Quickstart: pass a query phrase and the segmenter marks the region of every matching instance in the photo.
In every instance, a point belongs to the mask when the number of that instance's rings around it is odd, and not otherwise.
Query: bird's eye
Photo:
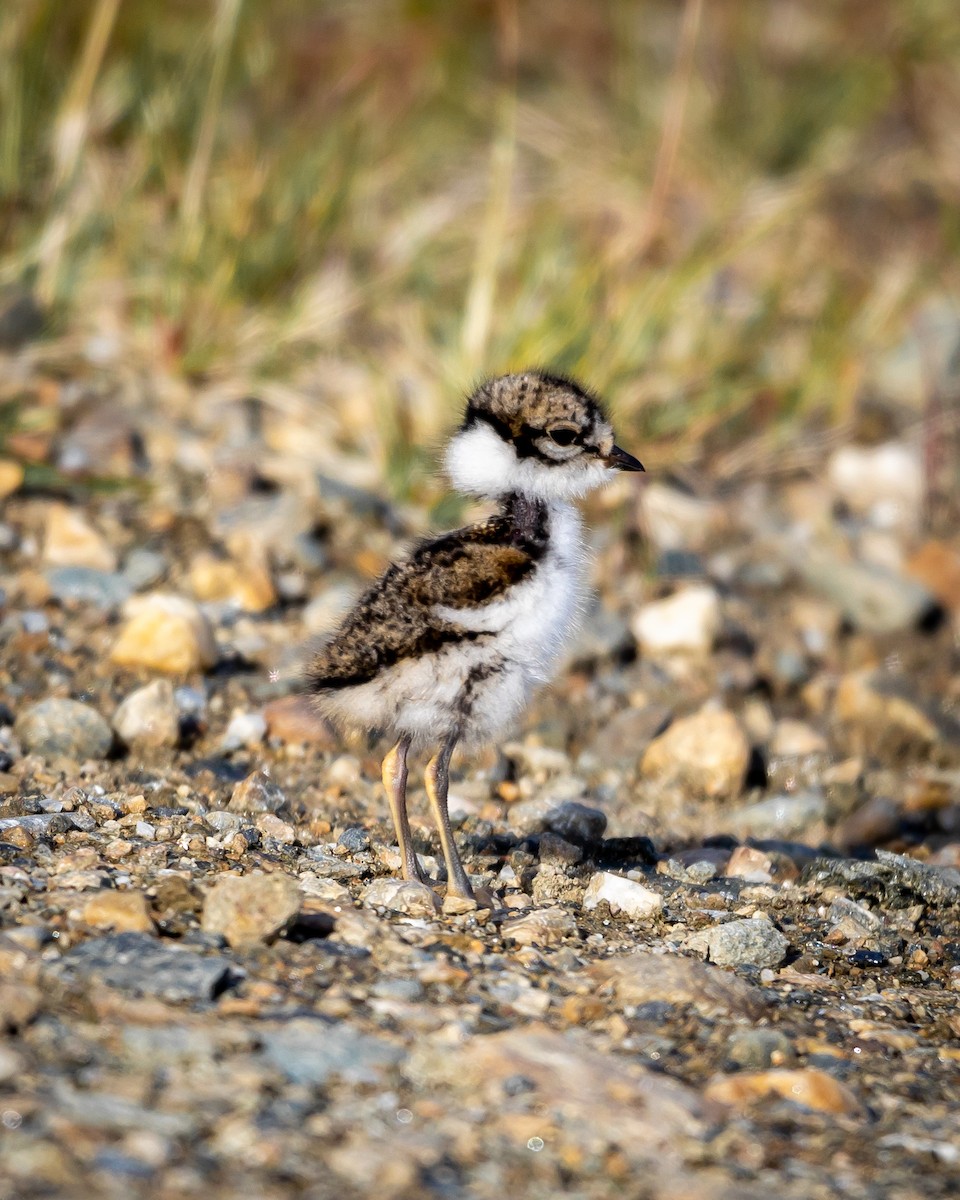
[[[552,442],[559,446],[564,447],[570,446],[576,440],[579,431],[575,426],[569,425],[558,425],[549,429],[547,432]]]

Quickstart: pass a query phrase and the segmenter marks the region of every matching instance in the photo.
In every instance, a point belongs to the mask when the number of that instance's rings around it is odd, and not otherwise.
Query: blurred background
[[[960,23],[954,1],[676,0],[526,0],[363,0],[167,0],[17,0],[0,11],[0,340],[7,351],[40,336],[53,372],[145,372],[157,399],[172,406],[207,394],[259,397],[360,456],[397,499],[415,493],[429,473],[431,447],[477,375],[537,362],[580,375],[612,400],[627,440],[658,468],[692,468],[708,456],[720,477],[795,466],[812,437],[906,421],[941,429],[957,398],[954,353],[960,333]],[[35,403],[14,412],[6,395],[6,436],[42,427]],[[13,459],[31,463],[15,437]]]

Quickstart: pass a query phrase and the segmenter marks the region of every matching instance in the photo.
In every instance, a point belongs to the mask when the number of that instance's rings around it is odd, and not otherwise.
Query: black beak
[[[615,444],[610,453],[604,460],[607,466],[624,471],[635,472],[644,472],[645,468],[638,460]]]

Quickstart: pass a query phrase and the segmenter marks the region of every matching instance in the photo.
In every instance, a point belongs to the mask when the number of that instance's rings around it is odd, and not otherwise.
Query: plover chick
[[[573,501],[612,478],[613,471],[643,471],[642,464],[615,444],[613,431],[599,400],[574,380],[531,370],[488,380],[468,399],[464,420],[446,447],[446,470],[458,491],[497,501],[497,512],[486,520],[418,543],[405,561],[390,566],[350,612],[333,638],[313,657],[307,676],[322,713],[336,724],[390,733],[395,742],[382,764],[382,777],[397,835],[404,878],[423,880],[412,841],[406,806],[407,758],[411,747],[440,747],[426,766],[425,783],[446,866],[448,894],[470,900],[474,894],[454,841],[447,805],[450,759],[458,742],[470,749],[492,740],[516,719],[536,687],[551,677],[580,620],[585,593],[587,559],[581,518]]]

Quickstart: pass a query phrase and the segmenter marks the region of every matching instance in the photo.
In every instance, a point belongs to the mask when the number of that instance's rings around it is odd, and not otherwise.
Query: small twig
[[[213,61],[199,128],[181,200],[179,218],[187,249],[196,247],[202,200],[207,181],[232,45],[236,31],[242,0],[219,0],[212,35]]]
[[[488,198],[482,229],[477,245],[470,285],[467,294],[461,338],[461,348],[468,371],[475,372],[482,363],[488,344],[496,290],[498,267],[508,219],[511,183],[516,153],[516,67],[519,48],[519,19],[516,0],[499,0],[497,7],[500,56],[502,78],[499,102],[499,117],[492,147]]]
[[[656,158],[649,205],[639,241],[639,256],[644,255],[659,234],[663,221],[682,133],[694,62],[694,56],[703,8],[703,0],[686,0],[674,64],[669,83],[660,142]]]

